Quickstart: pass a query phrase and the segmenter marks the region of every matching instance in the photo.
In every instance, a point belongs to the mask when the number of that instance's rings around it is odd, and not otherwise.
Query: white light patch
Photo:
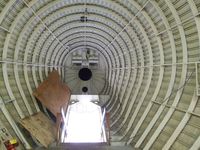
[[[73,142],[82,143],[86,143],[101,142],[105,142],[105,137],[103,136],[102,115],[101,107],[89,101],[93,100],[91,95],[82,95],[78,97],[79,102],[69,106],[68,111],[69,115],[67,119],[66,131],[66,135],[64,141],[66,143],[75,143]]]

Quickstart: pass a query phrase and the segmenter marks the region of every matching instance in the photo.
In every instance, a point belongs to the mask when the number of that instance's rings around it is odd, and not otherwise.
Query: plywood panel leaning
[[[55,124],[45,116],[42,112],[39,112],[31,116],[25,118],[20,121],[22,122],[20,122],[24,128],[25,128],[29,131],[31,135],[35,137],[43,146],[48,147],[49,144],[53,143],[56,139],[56,131]]]
[[[36,98],[56,116],[57,116],[58,113],[60,113],[62,107],[66,110],[70,96],[71,92],[68,86],[63,83],[62,82],[59,75],[58,71],[54,70],[49,74],[49,75],[47,79],[41,83],[34,93],[33,94]]]

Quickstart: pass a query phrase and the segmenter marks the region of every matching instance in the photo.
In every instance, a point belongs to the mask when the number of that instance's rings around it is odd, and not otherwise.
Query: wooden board
[[[36,138],[43,146],[48,147],[48,145],[54,142],[56,138],[56,133],[55,124],[45,116],[42,112],[39,112],[29,117],[27,117],[21,120],[21,122],[20,122],[24,128],[28,130],[32,136]]]
[[[42,82],[33,94],[36,98],[56,116],[58,115],[56,114],[61,112],[61,107],[63,107],[65,111],[66,110],[71,93],[69,87],[61,82],[60,77],[58,71],[54,70],[49,74],[49,75],[47,79],[46,80]]]

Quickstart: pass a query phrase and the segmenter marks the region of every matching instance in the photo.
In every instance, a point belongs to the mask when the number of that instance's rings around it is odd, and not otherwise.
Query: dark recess
[[[85,94],[88,90],[88,88],[87,87],[83,87],[82,90]]]
[[[91,79],[92,75],[92,73],[90,69],[88,68],[83,68],[79,70],[79,74],[78,74],[80,79],[84,81],[87,81]]]

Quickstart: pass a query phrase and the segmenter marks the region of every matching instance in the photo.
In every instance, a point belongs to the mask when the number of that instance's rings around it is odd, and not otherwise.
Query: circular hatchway
[[[79,78],[84,81],[87,81],[91,79],[92,75],[92,73],[90,69],[88,68],[83,68],[79,70]]]

